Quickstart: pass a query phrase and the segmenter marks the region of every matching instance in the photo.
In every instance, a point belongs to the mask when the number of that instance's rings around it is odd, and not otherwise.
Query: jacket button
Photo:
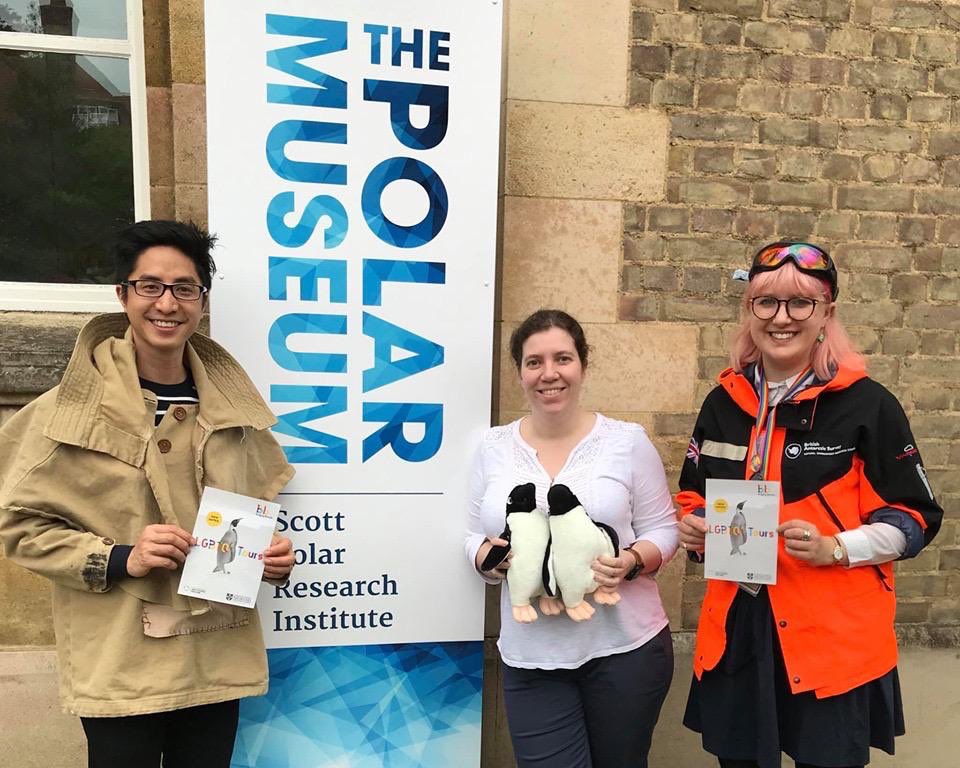
[[[782,620],[779,621],[779,625],[782,629],[783,628],[787,627],[787,621],[783,620]]]
[[[166,454],[171,450],[172,445],[170,441],[166,439],[162,439],[158,441],[158,447],[161,453]]]
[[[796,675],[793,679],[793,681],[795,684],[799,684],[801,680],[801,678],[797,676]]]
[[[176,420],[181,421],[185,419],[186,415],[186,410],[182,407],[179,406],[174,409],[173,414]]]
[[[102,544],[106,545],[107,546],[112,546],[115,544],[115,540],[111,538],[107,537],[105,537],[101,539]]]
[[[808,423],[808,419],[804,418],[802,419],[801,420],[801,424],[805,424],[804,425]]]

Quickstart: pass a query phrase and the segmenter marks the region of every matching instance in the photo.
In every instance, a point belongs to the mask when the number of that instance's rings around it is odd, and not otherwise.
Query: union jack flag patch
[[[692,461],[697,466],[698,466],[700,454],[700,448],[695,438],[691,437],[686,453],[686,458]]]

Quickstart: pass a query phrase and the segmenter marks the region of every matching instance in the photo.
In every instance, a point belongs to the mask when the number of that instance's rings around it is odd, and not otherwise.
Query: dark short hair
[[[509,343],[511,356],[518,370],[522,363],[522,349],[525,342],[531,335],[557,327],[567,332],[572,338],[582,366],[585,370],[588,362],[589,347],[586,341],[584,332],[579,322],[566,312],[558,309],[540,309],[529,316],[512,332]]]
[[[117,284],[127,279],[132,272],[140,255],[146,250],[155,246],[167,246],[177,249],[193,262],[202,284],[209,289],[216,270],[215,264],[211,256],[211,251],[218,238],[194,223],[166,220],[146,220],[132,224],[118,233],[115,248],[115,276]]]

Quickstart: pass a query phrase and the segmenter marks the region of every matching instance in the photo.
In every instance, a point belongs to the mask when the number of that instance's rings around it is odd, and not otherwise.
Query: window
[[[115,309],[110,243],[114,232],[126,223],[149,217],[149,183],[141,0],[0,0],[0,309],[91,312]]]

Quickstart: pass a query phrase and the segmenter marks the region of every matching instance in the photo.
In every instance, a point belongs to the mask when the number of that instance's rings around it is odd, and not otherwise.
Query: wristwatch
[[[627,581],[631,581],[637,578],[645,568],[644,563],[641,555],[631,546],[624,550],[634,556],[636,562],[633,567],[627,572],[623,578]]]
[[[835,564],[841,564],[844,556],[844,549],[840,540],[837,536],[833,536],[835,544],[832,552],[833,562]]]

